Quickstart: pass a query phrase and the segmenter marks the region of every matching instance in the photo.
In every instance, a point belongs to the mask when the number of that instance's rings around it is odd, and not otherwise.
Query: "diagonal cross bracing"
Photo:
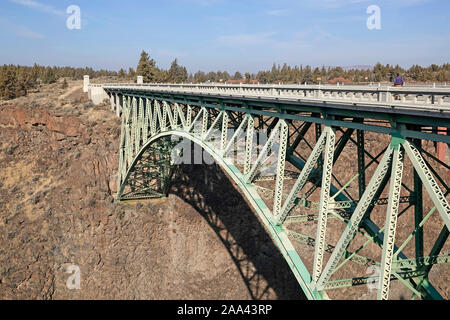
[[[246,102],[234,107],[229,101],[213,102],[214,98],[191,100],[187,98],[180,99],[167,93],[160,96],[122,93],[122,124],[120,141],[118,182],[120,187],[118,198],[129,199],[164,196],[170,177],[170,140],[167,144],[151,145],[163,136],[180,135],[198,143],[218,160],[245,193],[257,212],[267,223],[268,229],[278,240],[277,246],[283,253],[303,289],[309,298],[324,298],[328,289],[362,284],[360,275],[352,275],[347,279],[329,281],[332,275],[349,261],[358,262],[362,259],[374,260],[370,257],[360,257],[356,251],[349,255],[347,248],[357,232],[382,248],[382,262],[375,261],[383,270],[379,299],[388,298],[389,281],[398,279],[415,294],[422,297],[439,297],[426,278],[432,264],[448,262],[448,255],[437,256],[448,235],[449,207],[445,196],[434,179],[438,173],[422,158],[420,153],[411,142],[399,139],[378,156],[383,156],[367,186],[364,181],[365,171],[371,164],[364,164],[364,155],[374,160],[364,145],[364,136],[367,126],[360,113],[347,113],[347,123],[341,118],[326,114],[315,108],[312,114],[300,113],[301,118],[295,119],[296,114],[293,110],[282,112],[274,107],[268,112],[262,105],[249,107]],[[433,253],[428,257],[407,258],[402,250],[414,233],[397,249],[395,242],[396,219],[416,202],[412,189],[404,188],[405,195],[400,195],[400,189],[406,184],[401,181],[404,153],[410,158],[419,177],[444,221],[444,230],[439,237]],[[316,236],[311,243],[315,248],[312,270],[307,270],[302,261],[290,241],[293,233],[286,229],[285,224],[291,226],[311,220],[317,220]],[[357,134],[357,159],[358,173],[343,186],[334,186],[330,181],[337,178],[332,169],[337,157],[345,151],[346,141],[353,141],[352,134]],[[241,136],[245,136],[245,163],[239,169],[226,156]],[[326,224],[329,217],[346,226],[336,245],[326,243],[325,239],[330,227]],[[276,174],[263,181],[256,177],[262,165],[270,158],[277,156]],[[367,214],[377,205],[387,205],[385,228],[379,228]],[[320,186],[320,203],[312,202],[302,191],[308,181]],[[259,139],[253,139],[254,133],[270,128],[270,138],[261,146]],[[139,160],[147,149],[159,152],[150,164]],[[311,140],[309,129],[313,125],[321,131],[314,146]],[[258,193],[265,189],[268,198],[273,198],[273,206],[269,209]],[[288,217],[294,219],[286,220],[293,208],[298,206],[305,218]],[[312,151],[309,156],[302,154],[303,146],[299,144],[300,140],[311,146]],[[220,131],[220,143],[214,143],[211,138],[215,127]],[[388,198],[381,197],[384,187],[391,180]],[[324,252],[332,254],[323,269],[322,265]],[[290,177],[288,173],[290,164],[300,170]],[[333,127],[343,133],[337,142]],[[230,141],[227,137],[229,129],[236,130]],[[321,170],[314,169],[322,155]],[[201,132],[191,129],[201,122]],[[399,212],[399,203],[410,203]],[[416,227],[422,227],[431,211]],[[404,267],[408,268],[408,277],[402,277]],[[299,119],[303,125],[297,127],[292,123]],[[296,179],[293,185],[286,181],[287,177]],[[349,187],[352,182],[358,182],[358,188]],[[280,145],[278,150],[271,150],[274,144]],[[260,150],[256,157],[255,150]],[[422,139],[429,137],[423,134]]]
[[[323,286],[331,277],[339,261],[342,257],[347,247],[356,234],[360,223],[371,203],[380,185],[388,171],[391,161],[392,149],[388,148],[382,158],[376,170],[354,212],[336,246],[336,247],[322,272],[318,281],[317,282],[317,287],[320,291],[323,287]]]

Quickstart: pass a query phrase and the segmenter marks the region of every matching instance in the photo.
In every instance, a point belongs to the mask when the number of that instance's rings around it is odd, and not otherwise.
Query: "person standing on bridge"
[[[401,77],[399,73],[397,73],[396,78],[394,80],[394,87],[402,87],[404,84],[403,78]],[[395,100],[400,100],[400,96],[398,95],[396,95],[394,96]]]
[[[401,77],[399,73],[397,73],[396,78],[394,80],[394,86],[397,87],[402,87],[404,84],[403,78]]]

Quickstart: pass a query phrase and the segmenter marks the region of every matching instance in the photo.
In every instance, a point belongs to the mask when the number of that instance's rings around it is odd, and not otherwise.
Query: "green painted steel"
[[[430,153],[424,150],[418,140],[450,142],[449,137],[432,130],[438,125],[449,129],[450,123],[447,118],[419,119],[414,115],[395,112],[386,114],[365,108],[353,111],[332,103],[326,106],[319,103],[309,104],[261,99],[226,97],[139,90],[133,88],[107,89],[115,103],[122,101],[122,123],[119,154],[118,200],[141,199],[166,196],[170,189],[170,181],[174,172],[174,151],[178,142],[170,138],[176,136],[188,139],[209,153],[241,190],[266,228],[291,269],[308,299],[328,299],[327,291],[366,284],[374,279],[362,274],[350,274],[346,277],[335,279],[339,274],[349,272],[348,264],[353,263],[363,267],[376,266],[380,269],[378,299],[388,299],[391,281],[396,281],[410,290],[414,298],[443,298],[429,282],[428,275],[433,265],[449,262],[449,253],[440,253],[448,236],[450,213],[447,197],[449,190],[444,181],[423,157]],[[443,228],[429,255],[424,257],[423,227],[436,210],[439,214]],[[412,231],[398,247],[396,243],[397,220],[411,208],[415,220]],[[348,155],[349,145],[354,148],[356,173],[342,181],[335,167]],[[368,131],[389,136],[390,145],[374,156],[366,145]],[[328,221],[342,224],[343,230],[335,244],[325,241],[329,230]],[[410,187],[402,179],[406,157],[414,169],[414,186]],[[436,207],[422,217],[422,184]],[[386,211],[384,225],[379,226],[370,218],[376,208]],[[381,260],[362,254],[372,244],[379,247]],[[315,236],[299,233],[297,229],[312,223],[315,228]],[[408,257],[403,251],[414,237],[415,257]],[[300,248],[305,245],[314,247],[314,257],[304,257]],[[348,248],[357,236],[364,240],[357,250]],[[243,164],[234,154],[243,145]],[[263,132],[269,136],[266,140],[253,136]],[[303,259],[312,259],[312,268],[308,269]],[[367,171],[375,166],[374,174],[367,175]],[[389,184],[387,196],[382,195]],[[269,169],[269,176],[262,174]],[[432,122],[431,130],[426,126]]]

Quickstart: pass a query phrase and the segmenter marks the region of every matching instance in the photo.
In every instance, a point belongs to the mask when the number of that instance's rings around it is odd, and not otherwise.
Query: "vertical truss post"
[[[112,111],[117,114],[117,108],[119,108],[119,98],[118,93],[113,93],[114,100],[114,104],[113,109]]]
[[[322,153],[326,140],[326,133],[322,133],[322,134],[315,146],[306,163],[295,183],[284,204],[280,214],[276,220],[278,224],[282,224],[286,219],[290,211],[294,206],[298,194],[303,188],[306,184],[311,173],[319,157]]]
[[[120,145],[119,155],[118,176],[118,181],[117,185],[119,189],[124,179],[123,173],[124,171],[125,162],[124,164],[125,154],[124,156],[126,145],[125,137],[126,129],[126,119],[125,114],[122,118],[121,124]],[[118,194],[118,198],[120,199],[120,194]],[[124,107],[125,109],[125,105],[124,103]]]
[[[415,236],[415,244],[416,258],[423,257],[424,253],[423,236],[423,227],[419,226],[423,218],[423,197],[422,190],[423,186],[419,176],[416,170],[414,168],[414,203],[415,225],[415,229],[417,229]],[[420,149],[421,145],[421,140],[416,138],[415,143]]]
[[[187,113],[186,116],[186,127],[189,128],[191,127],[192,113],[192,107],[189,105],[187,105],[186,110],[187,108],[186,113]]]
[[[365,160],[364,139],[364,131],[362,130],[357,130],[357,145],[358,167],[358,174],[359,198],[361,198],[365,190],[366,177],[365,176]]]
[[[161,111],[161,107],[158,101],[156,99],[154,102],[154,125],[156,131],[158,129],[157,122],[159,119],[159,131],[161,132],[166,130],[166,125],[165,118],[162,116]]]
[[[160,122],[161,131],[167,131],[167,113],[168,111],[166,107],[165,106],[165,101],[162,101],[163,104],[162,109],[162,120],[160,119],[161,124]]]
[[[344,231],[330,257],[317,283],[317,289],[322,290],[325,283],[328,282],[334,272],[337,265],[344,254],[349,244],[354,237],[367,210],[370,206],[382,183],[390,167],[391,161],[392,149],[388,147],[381,160],[362,197],[358,203],[355,210],[350,219]]]
[[[280,130],[279,145],[277,166],[276,175],[275,193],[274,198],[273,216],[275,217],[279,215],[281,209],[281,205],[283,192],[283,187],[285,166],[287,146],[289,129],[288,125],[285,120],[280,120]]]
[[[177,130],[178,128],[178,121],[179,113],[178,111],[177,104],[174,104],[173,109],[173,127],[172,125],[173,130]],[[169,104],[169,108],[171,108],[171,104]]]
[[[132,101],[130,96],[128,96],[127,106],[126,117],[126,151],[128,166],[130,166],[132,161],[133,156],[132,153],[132,118],[131,120],[133,108],[132,107]],[[125,170],[127,170],[128,169],[126,165]]]
[[[144,117],[143,99],[139,98],[138,102],[137,100],[138,106],[137,120],[137,124],[136,133],[137,131],[135,146],[135,153],[136,155],[139,151],[141,146],[141,136],[143,127]]]
[[[134,109],[135,114],[134,115],[135,119],[134,134],[134,153],[135,155],[139,152],[140,138],[140,98],[135,97],[134,100],[134,104],[135,111]]]
[[[154,102],[153,100],[149,100],[148,107],[152,115],[150,122],[150,130],[151,136],[154,136],[156,133],[157,115],[156,108],[154,110],[152,106]],[[152,111],[153,109],[153,113]]]
[[[145,115],[143,131],[143,143],[145,144],[147,141],[149,137],[148,135],[149,131],[149,125],[151,122],[152,116],[152,112],[150,103],[150,99],[146,98],[145,101]]]
[[[224,109],[222,119],[221,138],[221,142],[220,149],[223,154],[224,152],[227,141],[227,136],[228,130],[229,118],[228,114]]]
[[[202,121],[202,126],[201,137],[204,137],[206,133],[208,125],[209,115],[208,110],[204,107],[202,107],[203,116]]]
[[[321,124],[317,123],[315,124],[315,128],[316,144],[319,139],[321,135],[322,131],[322,129]],[[321,172],[322,170],[323,163],[323,159],[322,155],[320,155],[318,161],[318,172]],[[319,117],[320,117],[320,113],[319,115],[315,115]]]
[[[137,127],[138,119],[137,115],[138,111],[137,104],[137,99],[136,97],[132,97],[132,125],[131,129],[132,133],[131,140],[132,147],[131,145],[132,155],[136,152],[136,143],[137,131],[138,125]]]
[[[117,114],[117,109],[121,107],[118,106],[120,106],[119,93],[115,92],[117,93],[112,93],[112,94],[114,98],[114,106],[113,110],[114,114],[118,115]]]
[[[325,127],[326,135],[327,137],[325,147],[325,156],[322,177],[322,184],[321,188],[319,212],[317,231],[315,245],[315,250],[313,268],[313,281],[318,282],[322,269],[323,257],[325,246],[325,242],[327,218],[329,209],[330,193],[334,152],[335,142],[335,130],[330,127]]]
[[[253,145],[254,127],[254,119],[252,115],[248,113],[247,118],[248,118],[247,123],[246,145],[244,172],[244,175],[248,174],[251,168],[251,162]]]
[[[390,281],[391,277],[392,263],[394,253],[395,237],[400,196],[403,170],[403,151],[400,145],[396,145],[393,154],[391,178],[389,189],[389,195],[385,226],[385,231],[383,243],[382,258],[381,263],[380,284],[377,297],[381,300],[387,300],[388,298]]]
[[[137,99],[136,97],[132,97],[132,102],[131,119],[131,129],[130,127],[131,135],[131,146],[130,144],[131,150],[131,156],[135,156],[134,155],[136,151],[136,144],[137,130],[138,124],[137,126],[138,120],[138,112]]]
[[[143,137],[143,133],[142,135],[143,130],[145,117],[144,108],[144,100],[143,98],[139,98],[139,111],[138,120],[139,118],[138,127],[139,136],[138,145],[138,152],[141,146],[141,141]]]
[[[131,124],[130,120],[131,106],[129,97],[124,97],[124,102],[123,100],[124,107],[124,111],[123,116],[125,119],[125,148],[123,164],[122,170],[123,168],[122,177],[126,178],[125,177],[126,173],[128,168],[127,169],[127,164],[131,163],[130,156],[129,148],[130,144],[131,130],[130,124]]]
[[[407,154],[419,176],[424,186],[446,225],[450,230],[450,207],[444,195],[440,189],[433,176],[431,172],[421,155],[419,150],[411,143],[407,140],[404,144],[404,147]]]
[[[258,120],[258,123],[257,132],[260,133],[264,130],[264,117],[263,115],[259,115],[257,116]],[[256,143],[258,144],[262,143],[260,141],[261,136],[259,133],[256,138]]]

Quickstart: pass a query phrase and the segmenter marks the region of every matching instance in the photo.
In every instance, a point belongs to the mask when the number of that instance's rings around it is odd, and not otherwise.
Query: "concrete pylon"
[[[84,93],[88,92],[88,87],[90,83],[90,79],[89,75],[85,75],[84,77],[83,88],[83,92],[86,92]]]
[[[436,151],[438,159],[444,163],[447,163],[447,144],[443,142],[437,142],[436,149]],[[444,127],[438,127],[438,131],[442,133],[441,134],[445,135],[449,135],[449,131]],[[450,170],[448,170],[447,174],[450,178]],[[444,168],[443,164],[439,167]]]

